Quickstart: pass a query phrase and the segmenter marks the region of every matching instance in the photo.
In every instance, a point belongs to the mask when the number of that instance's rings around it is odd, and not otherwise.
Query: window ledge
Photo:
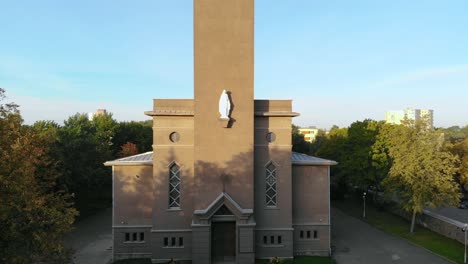
[[[285,246],[282,244],[278,244],[268,245],[262,244],[259,246],[266,248],[281,248]]]
[[[147,242],[145,241],[125,241],[122,243],[127,244],[143,244]]]
[[[185,247],[183,246],[164,246],[161,248],[168,249],[181,249]]]

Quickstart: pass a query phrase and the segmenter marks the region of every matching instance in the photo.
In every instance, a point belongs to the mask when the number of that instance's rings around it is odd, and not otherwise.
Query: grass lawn
[[[445,257],[457,263],[463,263],[464,248],[462,244],[455,240],[448,238],[423,227],[418,225],[415,228],[415,233],[411,234],[409,231],[410,227],[410,222],[403,218],[383,210],[379,210],[371,205],[370,203],[366,203],[366,222],[373,226],[386,232],[403,238],[408,240],[435,253]],[[362,219],[362,204],[349,198],[351,200],[343,201],[332,201],[332,205],[347,214],[357,218]]]
[[[335,264],[335,262],[328,257],[299,257],[294,260],[295,261],[289,260],[283,260],[279,263],[283,264],[287,264],[291,263],[298,264]],[[147,258],[143,259],[135,259],[119,260],[112,263],[114,264],[151,264],[151,260]],[[267,260],[257,260],[256,263],[259,264],[267,264],[270,262]]]

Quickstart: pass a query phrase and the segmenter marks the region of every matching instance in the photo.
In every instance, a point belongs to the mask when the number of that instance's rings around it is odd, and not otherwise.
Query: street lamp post
[[[366,192],[363,192],[363,218],[366,218]]]
[[[467,236],[468,230],[467,231],[468,225],[467,223],[465,223],[463,229],[462,229],[464,233],[464,263],[466,264],[467,256],[466,245],[467,240]]]

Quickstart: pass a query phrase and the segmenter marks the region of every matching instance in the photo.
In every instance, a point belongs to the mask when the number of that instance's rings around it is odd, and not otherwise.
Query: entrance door
[[[213,263],[234,263],[236,255],[236,222],[212,222],[212,244],[211,251]]]

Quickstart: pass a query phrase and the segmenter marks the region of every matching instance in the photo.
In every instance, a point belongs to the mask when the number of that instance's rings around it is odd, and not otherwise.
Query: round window
[[[267,133],[266,138],[268,142],[274,142],[276,139],[276,134],[272,132],[268,132],[270,133]]]
[[[174,143],[179,141],[180,139],[180,134],[177,132],[173,132],[169,135],[169,139],[173,142],[174,142]]]

